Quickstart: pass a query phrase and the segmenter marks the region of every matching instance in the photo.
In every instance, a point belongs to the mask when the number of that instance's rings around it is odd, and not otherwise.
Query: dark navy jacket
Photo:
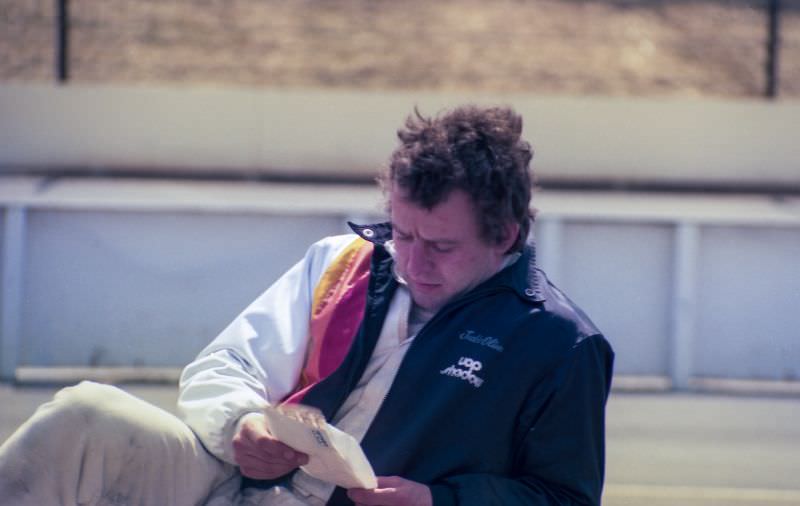
[[[395,475],[430,485],[435,506],[458,505],[600,505],[604,471],[605,405],[610,388],[614,355],[611,346],[585,314],[548,280],[535,265],[534,247],[529,243],[518,261],[443,307],[417,334],[381,407],[361,444],[378,477]],[[302,402],[319,408],[331,420],[361,376],[376,343],[397,283],[392,274],[392,259],[382,244],[392,236],[389,224],[352,227],[363,238],[374,243],[365,315],[355,340],[341,366],[307,393]],[[353,505],[342,489],[337,489],[328,505]]]

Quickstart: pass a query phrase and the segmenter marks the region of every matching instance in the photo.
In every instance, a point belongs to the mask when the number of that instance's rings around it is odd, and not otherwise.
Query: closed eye
[[[439,253],[447,253],[451,252],[455,249],[455,245],[451,243],[443,243],[433,242],[430,247],[435,251]]]
[[[408,234],[403,233],[395,231],[393,233],[393,239],[397,241],[407,242],[407,241],[411,240],[411,236]]]

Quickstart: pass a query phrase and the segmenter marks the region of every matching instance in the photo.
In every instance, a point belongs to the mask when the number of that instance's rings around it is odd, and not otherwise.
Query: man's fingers
[[[287,459],[280,455],[276,456],[268,455],[261,453],[256,450],[243,452],[238,454],[239,460],[250,460],[254,462],[260,462],[266,464],[281,464],[297,466],[307,464],[307,456],[299,453],[293,458]]]
[[[294,461],[277,460],[265,460],[259,456],[245,455],[238,460],[239,468],[243,475],[253,478],[262,479],[271,479],[286,474],[299,466]]]
[[[307,464],[309,459],[306,454],[296,451],[272,437],[261,418],[248,415],[248,417],[243,419],[232,442],[234,453],[234,458],[239,467],[242,474],[248,477],[258,479],[271,479],[284,475],[298,467]]]
[[[263,419],[259,418],[254,418],[250,418],[245,420],[239,431],[240,436],[255,444],[261,438],[270,436],[270,434]]]
[[[360,489],[350,489],[347,493],[348,497],[360,506],[392,506],[396,503],[393,500],[398,492],[393,488],[377,488],[372,490]]]
[[[347,492],[349,497],[359,506],[432,506],[432,497],[429,488],[423,484],[395,476],[377,478],[377,489],[351,489]]]
[[[238,455],[246,454],[255,455],[261,457],[265,460],[272,460],[277,459],[294,463],[297,465],[305,465],[308,461],[308,455],[297,451],[275,439],[271,436],[265,433],[257,433],[244,429],[238,437],[234,438],[233,444],[234,452]]]
[[[274,457],[278,457],[287,460],[297,460],[301,456],[305,456],[305,454],[301,453],[282,443],[270,437],[263,438],[260,438],[256,443],[257,448],[259,449],[261,453]]]
[[[384,489],[395,488],[401,486],[409,481],[405,479],[398,476],[376,476],[377,484],[377,489]]]

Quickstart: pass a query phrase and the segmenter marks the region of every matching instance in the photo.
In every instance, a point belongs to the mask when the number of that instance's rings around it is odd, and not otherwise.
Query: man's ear
[[[508,222],[504,227],[504,236],[498,245],[498,250],[503,254],[507,254],[518,238],[520,231],[520,225],[516,222]]]

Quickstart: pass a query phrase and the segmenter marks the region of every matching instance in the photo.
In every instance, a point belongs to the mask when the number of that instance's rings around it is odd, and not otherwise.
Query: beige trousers
[[[235,467],[221,461],[208,453],[188,426],[171,414],[112,386],[85,382],[59,391],[50,402],[43,404],[0,448],[0,505],[17,506],[298,506],[306,504],[285,489],[239,491],[241,476]]]

